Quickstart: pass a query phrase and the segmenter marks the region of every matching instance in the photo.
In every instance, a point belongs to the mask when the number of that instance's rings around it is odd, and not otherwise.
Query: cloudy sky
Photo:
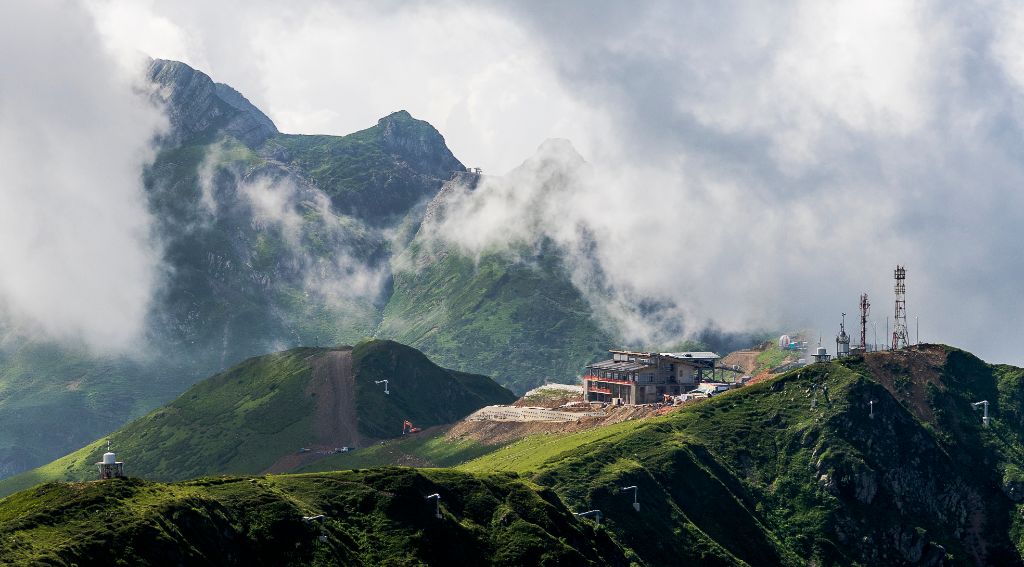
[[[239,89],[287,132],[342,134],[370,126],[380,117],[401,108],[437,126],[461,161],[499,175],[519,166],[546,138],[568,138],[594,171],[561,199],[520,199],[541,222],[532,224],[573,251],[580,230],[595,235],[601,268],[611,276],[617,302],[645,296],[675,304],[691,330],[710,324],[728,330],[806,326],[832,339],[841,312],[854,313],[859,293],[871,293],[880,337],[892,306],[892,269],[907,264],[910,320],[920,316],[921,339],[963,346],[992,361],[1024,362],[1024,352],[1016,345],[1024,260],[1018,236],[1024,211],[1024,6],[1014,2],[680,2],[539,2],[93,1],[79,2],[4,2],[0,11],[6,60],[0,85],[0,161],[7,176],[0,219],[0,301],[18,305],[28,318],[46,319],[54,306],[32,300],[38,281],[93,281],[73,299],[135,297],[129,320],[142,309],[154,271],[133,168],[146,160],[146,142],[162,121],[124,95],[141,55],[182,60]],[[98,251],[114,243],[125,248],[115,269],[139,276],[109,289],[89,264],[110,260]],[[103,214],[125,220],[87,239],[96,250],[74,248],[72,240],[109,201],[122,207]],[[34,253],[43,242],[49,258],[78,257],[77,272],[54,279],[55,265]],[[467,246],[510,238],[483,225]],[[67,327],[100,332],[89,313],[67,322]],[[67,140],[99,139],[85,155],[67,149]],[[17,226],[33,214],[32,230]],[[79,189],[64,190],[71,175]]]

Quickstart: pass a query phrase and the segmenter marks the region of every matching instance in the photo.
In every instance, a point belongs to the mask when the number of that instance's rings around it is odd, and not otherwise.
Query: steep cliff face
[[[240,140],[251,147],[257,146],[278,132],[272,121],[243,96],[228,85],[213,82],[209,76],[180,62],[156,59],[152,62],[147,71],[147,78],[156,87],[153,93],[155,99],[163,105],[172,127],[167,143],[176,144],[211,142],[223,132]]]
[[[425,122],[414,119],[407,111],[401,110],[379,120],[377,126],[380,130],[380,136],[385,148],[393,154],[400,156],[413,168],[426,174],[447,179],[456,171],[464,171],[465,167],[460,163],[448,149],[443,138],[437,130]]]

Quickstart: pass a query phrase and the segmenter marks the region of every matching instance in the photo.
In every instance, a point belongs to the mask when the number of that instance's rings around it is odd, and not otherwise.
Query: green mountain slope
[[[252,356],[299,345],[350,344],[375,333],[387,298],[390,246],[402,240],[401,229],[461,166],[434,128],[402,111],[381,119],[375,126],[348,136],[297,136],[280,133],[269,119],[236,91],[179,62],[156,60],[147,75],[156,88],[153,96],[165,107],[172,127],[143,178],[166,270],[149,314],[147,336],[130,356],[103,356],[72,347],[37,342],[13,329],[0,329],[0,479],[68,452],[173,398],[198,380]],[[76,427],[69,430],[54,415],[75,416]]]
[[[0,481],[0,494],[7,494],[45,480],[83,480],[95,477],[95,465],[109,440],[127,464],[131,475],[156,480],[174,480],[214,474],[258,474],[266,471],[285,472],[330,452],[338,446],[365,447],[380,439],[402,436],[402,420],[408,419],[422,428],[454,422],[484,405],[512,402],[515,396],[486,377],[445,370],[414,349],[389,341],[368,341],[355,346],[329,349],[299,348],[251,359],[193,386],[174,401],[75,452],[32,471]],[[374,381],[388,378],[390,395]]]
[[[39,343],[29,333],[0,327],[0,479],[24,471],[65,454],[170,400],[197,381],[253,356],[295,347],[354,343],[365,337],[389,338],[417,347],[448,368],[491,376],[519,392],[549,379],[569,381],[619,339],[609,317],[594,316],[593,293],[584,294],[573,284],[566,250],[532,231],[511,247],[470,251],[436,237],[436,216],[447,212],[452,191],[481,179],[464,168],[436,129],[401,110],[380,119],[376,125],[346,136],[292,135],[279,132],[271,120],[237,91],[184,64],[157,59],[148,70],[154,101],[165,108],[171,127],[142,176],[155,239],[162,252],[162,273],[137,350],[119,355],[94,354],[72,346]],[[567,142],[551,142],[509,176],[483,178],[488,187],[517,191],[542,185],[537,197],[570,204],[566,184],[584,163]],[[527,218],[514,224],[535,228],[542,220]],[[74,429],[52,416],[76,416]]]
[[[919,350],[872,354],[794,371],[779,378],[731,392],[655,420],[629,423],[554,439],[543,437],[526,439],[463,465],[466,471],[515,471],[555,490],[572,507],[602,509],[609,529],[648,564],[709,563],[852,565],[1019,565],[1024,547],[1021,525],[1024,497],[1021,490],[1023,369],[987,365],[965,352],[938,347],[924,347]],[[990,400],[991,427],[984,427],[971,402]],[[641,512],[631,509],[632,495],[619,488],[639,485]]]
[[[499,253],[488,254],[477,260],[447,250],[415,269],[395,273],[394,292],[385,310],[379,334],[413,345],[445,364],[462,369],[488,369],[502,383],[518,391],[524,391],[547,380],[568,381],[577,375],[584,364],[603,355],[611,341],[609,333],[599,329],[586,302],[565,276],[556,251],[546,250],[525,259]],[[412,262],[418,263],[423,251],[415,240],[407,252]]]
[[[467,174],[454,177],[431,201],[412,241],[392,262],[394,274],[393,290],[377,334],[415,346],[450,367],[486,373],[521,393],[548,380],[573,381],[584,365],[604,355],[617,336],[615,324],[609,317],[600,322],[593,307],[571,280],[563,249],[534,229],[521,239],[513,239],[510,247],[491,245],[479,250],[465,248],[450,232],[462,222],[484,212],[472,208],[482,192],[493,196],[538,191],[546,198],[557,200],[562,193],[568,202],[567,186],[585,163],[567,143],[548,142],[530,159],[504,177],[494,178]],[[526,226],[541,221],[522,218]]]
[[[441,470],[380,469],[340,473],[273,476],[253,479],[223,478],[164,484],[125,480],[76,484],[45,484],[0,501],[0,564],[90,565],[105,556],[129,565],[568,565],[628,565],[624,551],[602,530],[577,521],[552,492],[509,475],[483,475]],[[424,497],[440,493],[442,519],[435,518],[435,504]],[[302,518],[323,515],[323,521],[306,522]]]
[[[451,504],[449,534],[479,533],[484,557],[504,562],[503,546],[525,533],[537,536],[514,561],[538,564],[544,551],[552,561],[566,559],[566,546],[583,555],[572,560],[644,565],[1022,565],[1024,549],[1024,369],[989,365],[955,348],[927,345],[895,352],[874,353],[807,367],[703,401],[658,418],[617,424],[572,434],[533,436],[459,465],[456,472],[388,468],[238,481],[231,478],[170,485],[144,484],[135,481],[41,486],[0,500],[0,518],[21,518],[0,529],[0,541],[8,542],[8,557],[78,559],[96,542],[132,542],[131,549],[146,549],[159,541],[173,554],[207,549],[206,537],[233,550],[236,541],[281,518],[256,505],[243,514],[233,507],[235,494],[270,487],[294,506],[285,516],[325,513],[332,518],[327,539],[332,553],[350,553],[332,545],[338,533],[350,533],[350,541],[363,542],[361,528],[348,524],[353,515],[371,514],[383,538],[381,545],[400,563],[459,561],[467,559],[420,546],[424,537],[436,542],[426,523],[404,547],[391,547],[392,535],[408,533],[405,522],[427,503],[420,499],[435,491]],[[335,510],[311,503],[293,487],[344,499],[363,490],[361,483],[401,498],[411,493],[382,488],[384,482],[419,487],[412,497],[385,508],[351,502]],[[518,523],[503,507],[537,502],[525,486],[555,510],[601,510],[601,527],[567,516],[547,527],[533,516],[512,533],[504,530]],[[209,483],[222,513],[198,512],[201,518],[215,518],[221,531],[181,532],[214,520],[191,521],[167,501],[200,496],[187,492]],[[111,527],[83,533],[88,509],[113,520]],[[293,528],[284,522],[271,532],[294,546]],[[985,427],[973,402],[989,400],[990,424]],[[435,447],[422,449],[443,457],[457,457],[458,451]],[[638,486],[639,511],[634,509],[628,486]],[[272,556],[280,562],[316,560],[309,554],[298,558]],[[78,547],[66,544],[76,537],[88,542]],[[126,509],[146,511],[138,521]],[[276,541],[266,536],[254,546]],[[572,539],[586,531],[588,540]]]

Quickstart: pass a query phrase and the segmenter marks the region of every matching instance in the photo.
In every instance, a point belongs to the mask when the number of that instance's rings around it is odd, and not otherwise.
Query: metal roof
[[[681,359],[715,360],[720,358],[720,356],[713,352],[706,352],[676,352],[658,353],[662,356],[664,356]]]
[[[651,365],[636,362],[632,362],[609,360],[589,364],[587,368],[592,368],[602,370],[608,370],[620,372],[629,372],[636,371],[651,367]]]

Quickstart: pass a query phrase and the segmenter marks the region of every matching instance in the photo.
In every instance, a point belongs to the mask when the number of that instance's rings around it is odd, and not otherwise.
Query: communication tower
[[[870,306],[867,293],[860,295],[860,343],[859,348],[866,352],[867,352],[866,339],[866,330]]]
[[[894,273],[895,279],[895,319],[891,345],[892,350],[908,347],[909,343],[906,316],[905,294],[906,290],[905,285],[905,278],[906,272],[905,267],[897,265]]]

